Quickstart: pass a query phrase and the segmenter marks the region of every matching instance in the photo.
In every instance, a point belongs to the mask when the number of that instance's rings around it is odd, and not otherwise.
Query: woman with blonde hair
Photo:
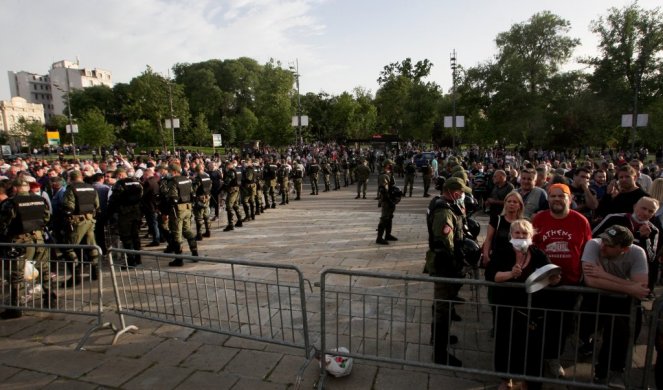
[[[505,248],[510,250],[509,237],[510,226],[513,221],[523,218],[524,208],[524,202],[517,190],[512,190],[504,199],[504,207],[502,213],[496,216],[491,216],[487,230],[486,237],[483,244],[482,252],[483,256],[482,263],[485,267],[490,262],[494,252],[498,251]]]
[[[496,371],[508,374],[539,376],[542,363],[541,347],[543,340],[542,311],[528,309],[528,294],[524,288],[506,287],[494,287],[493,298],[496,309],[494,362]],[[535,270],[551,263],[545,253],[531,243],[535,232],[531,222],[524,219],[517,219],[510,223],[509,240],[510,249],[498,251],[486,269],[485,276],[486,280],[498,283],[524,283]],[[509,378],[504,378],[499,386],[498,390],[505,390],[513,384]],[[558,284],[561,278],[558,274],[550,278],[550,284]],[[533,297],[533,307],[541,307],[537,303],[539,297]],[[528,383],[524,382],[520,389],[527,389]]]

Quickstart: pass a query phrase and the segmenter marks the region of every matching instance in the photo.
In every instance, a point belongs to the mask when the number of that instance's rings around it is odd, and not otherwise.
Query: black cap
[[[629,246],[633,243],[634,239],[633,235],[630,230],[622,226],[618,225],[613,225],[598,236],[603,240],[604,244],[605,243],[612,246],[618,246],[623,248]]]

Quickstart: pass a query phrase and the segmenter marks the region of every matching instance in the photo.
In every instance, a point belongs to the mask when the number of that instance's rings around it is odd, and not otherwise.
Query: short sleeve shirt
[[[631,245],[628,251],[621,255],[613,259],[602,258],[600,254],[600,247],[602,239],[597,238],[589,241],[586,246],[582,256],[582,261],[593,264],[599,263],[607,273],[629,281],[633,275],[648,273],[648,267],[646,257],[644,250],[636,245]]]

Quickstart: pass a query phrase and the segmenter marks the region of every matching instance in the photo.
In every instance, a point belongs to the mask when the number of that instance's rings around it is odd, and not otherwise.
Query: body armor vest
[[[27,195],[16,195],[13,199],[15,213],[15,217],[10,224],[8,231],[11,236],[28,233],[41,229],[45,226],[45,222],[44,218],[46,206],[45,200],[40,196],[32,194]]]
[[[97,195],[96,191],[93,186],[86,183],[76,182],[69,185],[72,189],[76,202],[76,206],[73,213],[78,215],[83,214],[87,214],[92,213],[96,210],[95,203]]]
[[[233,169],[228,169],[224,177],[224,183],[227,188],[237,187],[238,185],[237,178],[237,174],[235,170]]]
[[[173,178],[177,186],[178,190],[178,203],[190,203],[191,201],[192,184],[191,180],[183,176],[177,176]]]
[[[254,168],[251,166],[247,166],[245,169],[245,173],[243,176],[243,180],[245,184],[251,184],[255,183],[256,175]]]
[[[208,174],[204,173],[202,173],[197,176],[198,183],[199,181],[199,185],[197,188],[197,194],[195,194],[199,196],[204,195],[208,195],[211,193],[212,185],[212,181]]]
[[[133,206],[139,204],[142,198],[142,186],[139,180],[134,178],[126,178],[120,180],[117,184],[121,188],[120,201],[120,206]]]

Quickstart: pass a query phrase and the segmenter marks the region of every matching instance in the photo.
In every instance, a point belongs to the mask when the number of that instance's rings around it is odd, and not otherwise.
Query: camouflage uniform
[[[277,179],[276,175],[277,173],[277,167],[274,163],[270,163],[266,162],[263,171],[263,175],[264,183],[263,192],[265,200],[265,208],[270,207],[270,198],[271,200],[271,208],[276,208],[275,197],[275,191]]]
[[[242,218],[239,207],[239,186],[237,174],[234,168],[229,164],[224,176],[224,189],[226,192],[226,208],[228,223],[224,231],[234,230],[234,227],[242,227]],[[237,221],[237,222],[233,224],[233,213],[234,211]]]
[[[393,166],[393,162],[387,160],[384,165],[383,171],[378,178],[378,185],[381,209],[380,221],[378,227],[378,235],[376,241],[379,244],[388,244],[388,241],[395,241],[397,238],[391,235],[393,217],[395,210],[395,205],[389,198],[389,189],[396,184],[395,183],[391,170]]]
[[[194,178],[192,186],[192,190],[194,194],[193,211],[196,227],[196,240],[200,241],[204,237],[211,237],[210,226],[210,203],[213,182],[208,173],[204,172],[201,164],[197,169],[198,173]],[[203,224],[205,228],[205,233],[202,233]]]
[[[359,165],[355,169],[355,174],[357,185],[357,195],[355,199],[359,199],[362,194],[365,200],[366,198],[367,183],[370,175],[370,168],[366,164],[366,160]]]
[[[87,245],[96,246],[94,231],[96,221],[95,217],[100,205],[97,193],[93,186],[82,181],[82,177],[80,171],[73,171],[69,174],[71,182],[66,188],[63,199],[63,209],[65,217],[65,226],[64,243],[74,245]],[[100,254],[96,248],[89,249],[86,257],[91,264],[91,277],[94,281],[98,276],[98,262]],[[73,249],[64,249],[64,257],[70,262],[70,266],[78,265],[78,271],[77,276],[81,279],[83,268],[79,261],[77,254]],[[73,277],[65,284],[69,286],[76,284],[77,277]]]
[[[348,187],[350,183],[350,166],[346,158],[343,158],[341,162],[341,167],[344,185],[344,187]]]
[[[255,181],[256,183],[254,200],[255,208],[255,215],[260,215],[260,213],[264,212],[264,197],[262,189],[264,188],[263,169],[260,163],[256,162],[253,167],[255,174]]]
[[[288,165],[284,162],[277,168],[277,179],[281,189],[281,197],[282,199],[280,205],[284,205],[289,203],[289,172],[290,170]]]
[[[460,249],[463,238],[463,214],[461,208],[446,198],[436,197],[430,202],[427,212],[427,223],[429,235],[429,249],[426,255],[426,264],[425,271],[432,276],[455,278],[462,277],[463,261]],[[461,286],[460,284],[434,283],[434,300],[433,308],[434,318],[431,327],[434,343],[434,363],[458,366],[462,364],[457,358],[447,352],[449,336],[450,318],[453,310],[450,300],[456,297]],[[455,180],[448,180],[443,188],[446,195],[467,188]]]
[[[166,184],[163,188],[164,192],[162,195],[163,202],[167,205],[165,208],[168,214],[168,223],[171,236],[171,243],[172,249],[175,254],[182,254],[182,238],[186,238],[192,256],[198,256],[197,242],[191,228],[192,206],[192,199],[193,195],[192,186],[192,181],[188,178],[180,175],[181,169],[178,165],[170,165],[169,172],[172,176],[166,180]],[[177,258],[169,263],[170,266],[183,266],[183,259]]]
[[[241,187],[242,203],[245,215],[244,221],[255,220],[256,210],[256,205],[255,200],[257,195],[256,184],[256,172],[250,160],[248,160],[241,178]]]
[[[330,176],[332,172],[331,167],[331,166],[328,161],[323,161],[321,167],[322,167],[323,177],[324,184],[325,188],[323,192],[327,192],[330,191]]]
[[[433,170],[431,164],[426,160],[422,166],[421,169],[423,180],[424,193],[423,197],[428,197],[430,196],[429,191],[431,183],[433,176]]]
[[[21,180],[15,183],[17,194],[13,197],[6,200],[0,204],[0,239],[4,242],[27,244],[44,244],[43,230],[50,217],[49,209],[43,197],[29,192],[29,184]],[[10,305],[16,307],[21,304],[20,297],[28,293],[21,291],[24,284],[26,261],[35,261],[34,268],[39,271],[39,279],[43,289],[42,302],[43,306],[50,307],[51,303],[55,306],[55,294],[51,293],[50,274],[47,249],[43,247],[27,247],[25,248],[17,248],[13,251],[8,253],[2,253],[2,258],[6,259],[3,263],[4,267],[3,274],[9,275],[10,289]],[[18,318],[23,314],[18,308],[8,308],[0,314],[0,319]],[[12,258],[17,255],[16,261]]]
[[[310,180],[312,191],[310,195],[318,195],[318,182],[319,176],[320,166],[314,159],[309,166],[308,169],[309,180]]]
[[[301,200],[301,195],[303,183],[303,180],[305,169],[304,165],[298,160],[294,164],[292,174],[296,196],[295,200]]]

